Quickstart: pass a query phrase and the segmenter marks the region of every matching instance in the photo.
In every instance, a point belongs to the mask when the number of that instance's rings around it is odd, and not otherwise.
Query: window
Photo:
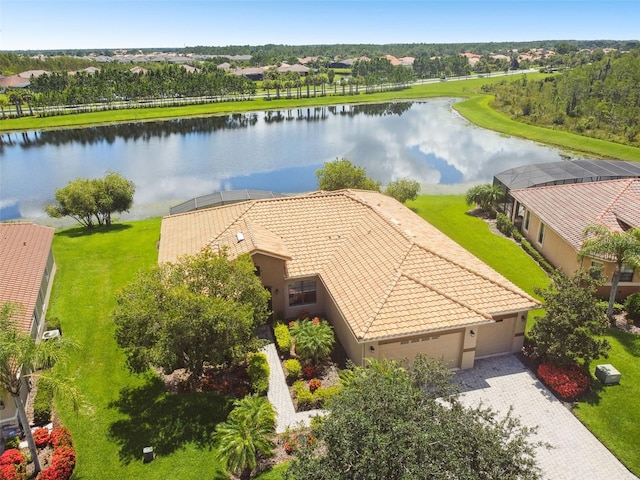
[[[591,266],[589,272],[591,277],[595,279],[599,279],[601,278],[604,266],[603,263],[595,261],[591,261]]]
[[[627,265],[623,265],[620,272],[620,276],[619,281],[624,282],[631,282],[633,281],[633,277],[634,271],[633,267]]]
[[[524,230],[528,231],[529,230],[530,220],[531,215],[529,210],[526,210],[525,212],[524,223],[523,228],[524,226]]]
[[[289,284],[289,305],[292,306],[310,304],[316,303],[316,281],[301,281]]]
[[[537,239],[538,243],[542,245],[544,239],[545,229],[545,224],[541,223],[539,228],[538,235]]]

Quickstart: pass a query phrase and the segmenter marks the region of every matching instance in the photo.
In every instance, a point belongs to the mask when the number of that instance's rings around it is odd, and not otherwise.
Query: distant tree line
[[[574,68],[560,75],[549,76],[541,80],[533,81],[524,77],[519,82],[505,81],[482,88],[495,95],[494,107],[527,123],[562,129],[580,134],[636,146],[640,145],[640,65],[640,48],[623,55],[616,53],[606,55],[600,60],[587,65]]]

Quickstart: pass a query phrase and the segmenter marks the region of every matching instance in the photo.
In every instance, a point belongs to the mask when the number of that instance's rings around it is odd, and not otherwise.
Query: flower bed
[[[537,368],[537,373],[542,382],[556,394],[561,399],[567,401],[573,401],[585,393],[589,386],[589,378],[585,372],[577,365],[571,366],[561,366],[550,364],[542,364]]]

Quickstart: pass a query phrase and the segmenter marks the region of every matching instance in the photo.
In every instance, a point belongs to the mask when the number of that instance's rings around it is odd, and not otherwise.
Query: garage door
[[[490,324],[479,326],[476,344],[476,358],[485,356],[511,352],[513,337],[515,319],[512,318]]]
[[[460,367],[464,331],[453,332],[415,338],[411,340],[381,344],[378,346],[379,350],[380,356],[390,359],[399,361],[405,359],[412,361],[417,354],[422,353],[433,358],[439,358],[443,357],[448,363],[450,368],[455,368]]]

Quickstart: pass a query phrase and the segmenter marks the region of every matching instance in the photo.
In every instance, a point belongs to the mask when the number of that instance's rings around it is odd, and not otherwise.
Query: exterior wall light
[[[471,337],[475,337],[476,333],[475,330],[470,330],[470,335]]]

